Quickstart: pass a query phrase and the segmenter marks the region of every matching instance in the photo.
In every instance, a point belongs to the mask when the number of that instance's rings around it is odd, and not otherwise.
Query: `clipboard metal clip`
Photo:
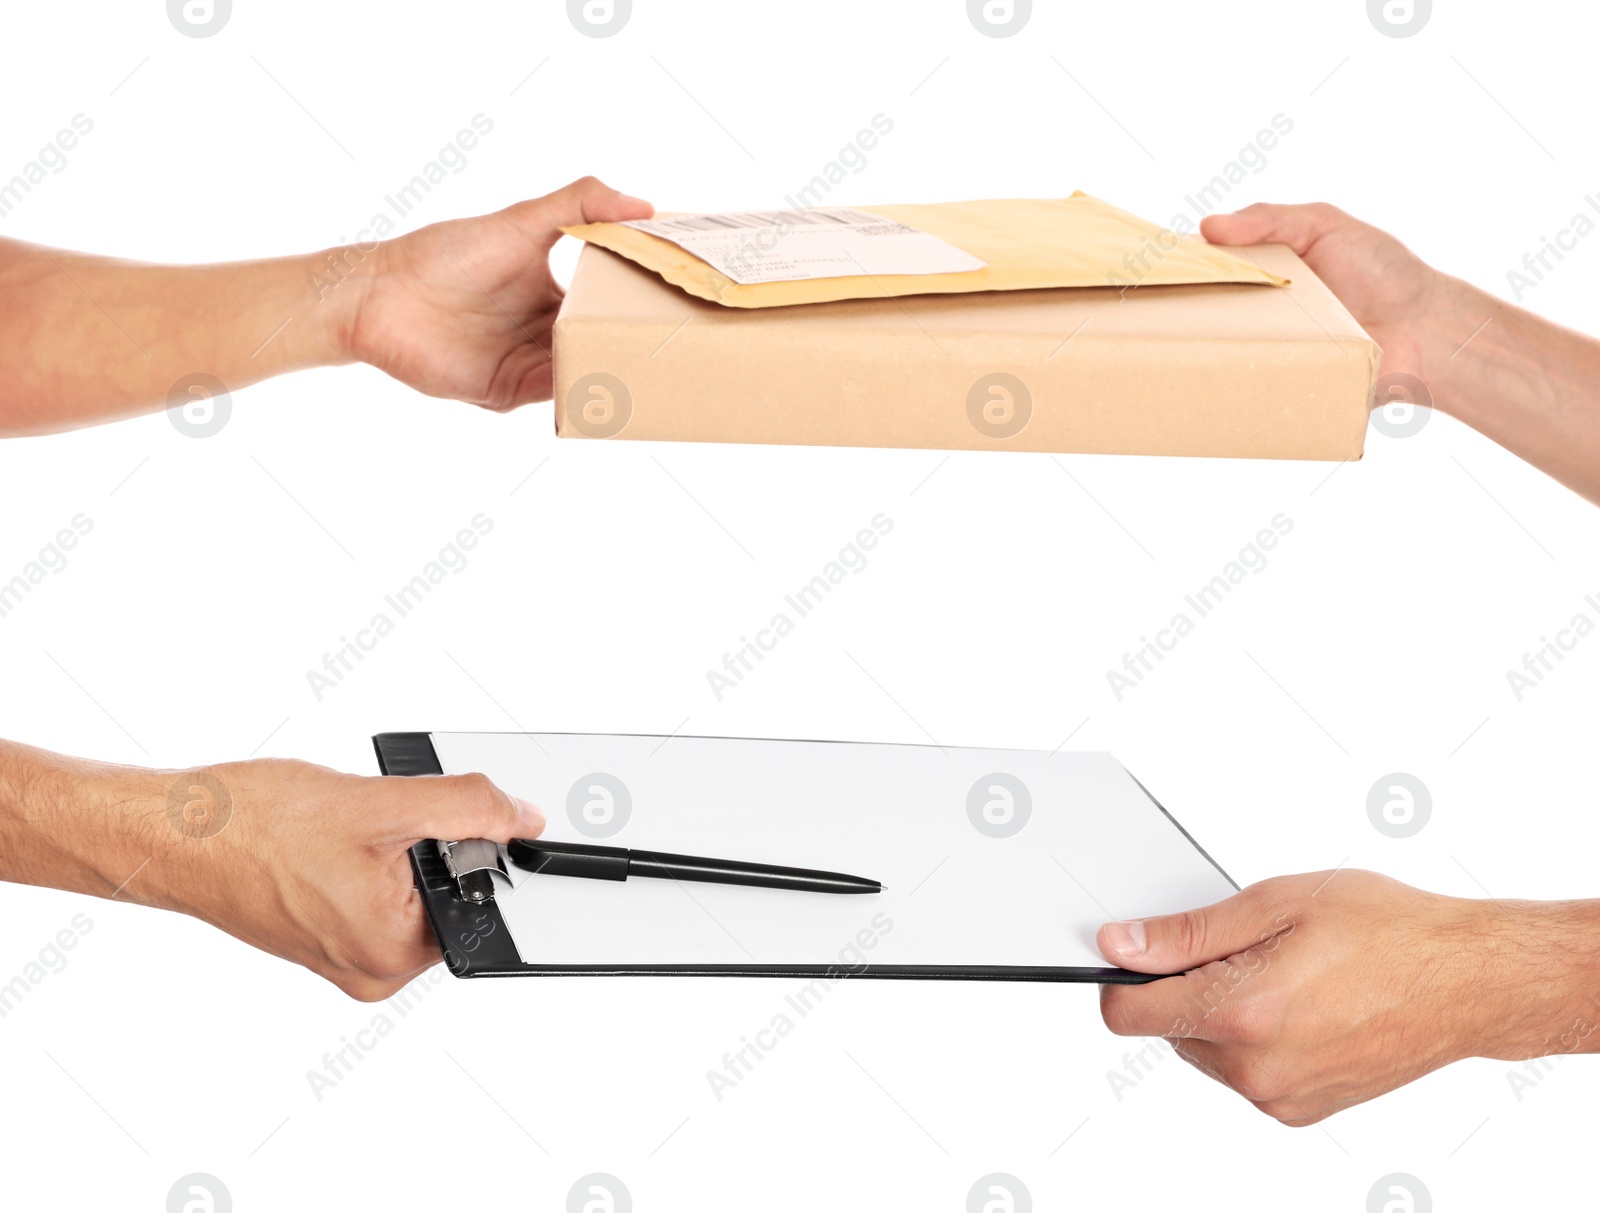
[[[492,873],[496,871],[508,876],[503,850],[500,844],[482,838],[456,841],[438,840],[436,844],[444,864],[457,883],[462,900],[477,904],[494,900],[494,885]]]

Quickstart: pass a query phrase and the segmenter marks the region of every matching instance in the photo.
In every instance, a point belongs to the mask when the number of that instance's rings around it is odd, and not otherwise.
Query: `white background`
[[[180,435],[165,416],[0,446],[0,573],[10,576],[79,511],[95,524],[70,561],[0,623],[0,735],[78,754],[167,767],[277,753],[370,773],[377,730],[503,728],[841,738],[1114,751],[1240,882],[1349,862],[1456,895],[1551,898],[1596,895],[1595,638],[1517,703],[1504,674],[1600,591],[1600,513],[1446,417],[1401,441],[1374,432],[1360,464],[1311,464],[555,442],[547,404],[505,418],[422,397],[364,367],[304,374],[238,393],[228,427],[203,442]],[[844,205],[1089,192],[1163,223],[1279,112],[1295,127],[1229,201],[1327,199],[1398,234],[1434,263],[1493,291],[1600,186],[1588,104],[1598,17],[1589,6],[1450,3],[1405,41],[1379,35],[1360,0],[1234,4],[1212,16],[1187,3],[1043,4],[1016,37],[980,37],[957,1],[780,5],[640,0],[620,35],[585,38],[555,2],[436,5],[241,0],[219,35],[180,37],[158,1],[8,5],[0,56],[0,177],[16,171],[77,112],[95,123],[69,161],[0,222],[4,235],[143,259],[199,261],[310,250],[348,239],[477,112],[495,129],[409,222],[487,211],[590,172],[669,209],[779,207],[880,112],[895,128],[830,199]],[[1098,1204],[1138,1189],[1161,1205],[1361,1210],[1377,1177],[1400,1170],[1422,1179],[1439,1208],[1499,1208],[1589,1176],[1594,1067],[1568,1058],[1517,1100],[1502,1062],[1465,1062],[1310,1130],[1288,1131],[1170,1056],[1117,1099],[1106,1076],[1138,1044],[1105,1033],[1091,987],[847,983],[718,1103],[704,1076],[782,1008],[783,982],[438,982],[341,1084],[315,1099],[305,1075],[379,1011],[193,920],[49,891],[0,889],[0,980],[9,980],[78,912],[94,922],[67,965],[0,1022],[5,1205],[159,1210],[180,1174],[219,1176],[240,1210],[434,1204],[465,1187],[508,1208],[560,1208],[578,1175],[604,1170],[650,1208],[963,1207],[974,1179],[999,1170],[1023,1180],[1039,1209]],[[896,523],[871,560],[720,703],[705,675],[879,511]],[[471,560],[319,703],[305,675],[480,510],[496,523]],[[1105,675],[1279,512],[1295,523],[1273,558],[1120,703]],[[1526,302],[1576,328],[1599,329],[1600,240],[1581,245]],[[1392,770],[1416,774],[1433,792],[1433,819],[1415,838],[1390,840],[1367,821],[1367,789]]]

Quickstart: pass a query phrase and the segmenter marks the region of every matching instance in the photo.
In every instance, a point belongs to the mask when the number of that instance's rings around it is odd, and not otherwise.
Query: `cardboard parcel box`
[[[663,275],[594,243],[585,246],[555,327],[554,399],[557,433],[563,437],[1342,460],[1361,456],[1380,350],[1292,250],[1271,244],[1240,251],[1253,278],[1182,285],[1084,286],[914,294],[916,280],[830,279],[879,296],[776,306],[712,302],[732,286],[706,267],[705,281],[721,289],[673,285]]]

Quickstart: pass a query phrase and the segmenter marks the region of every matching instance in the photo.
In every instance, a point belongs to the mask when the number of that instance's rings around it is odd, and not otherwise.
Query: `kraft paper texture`
[[[931,234],[989,263],[983,269],[951,274],[836,277],[740,285],[673,242],[613,222],[563,227],[565,233],[610,250],[654,272],[691,295],[729,307],[763,308],[851,299],[1072,287],[1133,287],[1229,283],[1283,286],[1289,281],[1228,250],[1163,228],[1079,191],[1066,199],[1018,199],[855,207]]]

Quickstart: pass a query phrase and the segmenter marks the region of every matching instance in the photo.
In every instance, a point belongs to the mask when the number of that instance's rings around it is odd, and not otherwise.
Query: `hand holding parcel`
[[[1395,402],[1434,407],[1458,418],[1596,504],[1600,504],[1600,341],[1517,307],[1480,288],[1430,267],[1397,239],[1326,204],[1288,206],[1257,204],[1234,214],[1213,215],[1202,222],[1203,235],[1223,246],[1281,241],[1299,254],[1383,349],[1375,408]]]
[[[564,296],[549,269],[548,254],[565,225],[587,221],[644,218],[652,207],[587,177],[550,194],[483,216],[438,223],[385,241],[364,231],[349,245],[298,256],[210,265],[156,265],[55,250],[0,237],[0,378],[8,386],[0,401],[0,436],[50,433],[167,408],[196,405],[282,373],[366,361],[420,392],[503,410],[550,397],[551,324]]]

